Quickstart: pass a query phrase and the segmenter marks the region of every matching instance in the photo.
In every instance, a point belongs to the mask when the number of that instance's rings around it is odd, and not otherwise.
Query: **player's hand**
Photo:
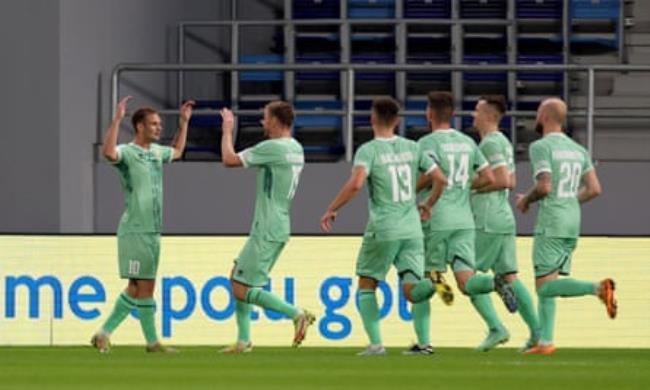
[[[418,209],[420,214],[420,220],[423,222],[428,220],[431,218],[431,214],[432,208],[427,205],[426,203],[423,203],[418,205]]]
[[[220,112],[220,114],[222,118],[222,132],[225,133],[232,133],[234,126],[234,115],[230,109],[226,108],[222,108]]]
[[[181,124],[185,124],[189,123],[189,121],[192,115],[193,107],[195,105],[195,101],[191,100],[189,100],[184,103],[180,108],[180,112],[179,121]]]
[[[517,194],[516,197],[516,208],[522,212],[522,213],[526,213],[529,209],[529,205],[524,194]]]
[[[118,103],[116,109],[115,118],[119,120],[122,120],[126,115],[126,110],[128,102],[133,98],[133,97],[129,95],[121,99]]]
[[[322,231],[328,233],[332,231],[332,223],[335,219],[337,215],[337,211],[327,210],[320,220],[320,224]]]

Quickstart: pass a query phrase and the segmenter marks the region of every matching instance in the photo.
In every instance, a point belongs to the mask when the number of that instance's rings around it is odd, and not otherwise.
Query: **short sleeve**
[[[174,153],[174,149],[172,147],[168,146],[162,146],[160,147],[161,153],[161,158],[163,163],[171,163],[173,160]]]
[[[353,165],[355,167],[363,167],[366,171],[366,175],[370,175],[371,170],[373,161],[373,156],[371,152],[370,148],[363,146],[359,148],[355,155]]]
[[[418,169],[426,174],[430,173],[438,167],[436,163],[431,156],[427,153],[418,145]]]
[[[478,146],[474,145],[474,151],[475,171],[477,172],[482,170],[488,167],[489,166],[488,162]]]
[[[238,153],[244,167],[253,167],[277,163],[285,160],[283,149],[278,147],[273,141],[263,141],[252,147],[244,150]]]
[[[529,151],[529,155],[533,173],[533,177],[536,178],[541,173],[546,172],[551,173],[551,166],[550,155],[545,147],[541,144],[536,142],[536,143],[531,144]]]
[[[496,142],[485,142],[480,148],[480,149],[490,166],[490,167],[494,169],[499,167],[508,165],[507,158],[504,153]]]
[[[113,161],[109,161],[112,165],[117,166],[123,166],[127,165],[131,155],[129,151],[128,145],[122,144],[121,144],[117,146],[115,150],[117,155],[117,160]]]

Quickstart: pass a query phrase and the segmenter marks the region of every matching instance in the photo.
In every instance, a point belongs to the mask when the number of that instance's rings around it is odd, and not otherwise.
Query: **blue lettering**
[[[29,318],[39,318],[40,314],[39,310],[40,296],[39,291],[41,286],[48,285],[52,288],[53,294],[53,317],[59,319],[63,317],[62,296],[62,287],[60,281],[53,276],[49,275],[37,279],[24,275],[19,277],[6,277],[5,282],[6,289],[5,300],[5,314],[6,318],[14,318],[16,310],[16,288],[20,285],[24,285],[29,290]]]
[[[325,314],[321,319],[319,323],[319,330],[323,337],[333,340],[338,340],[343,339],[349,335],[351,331],[351,321],[345,316],[336,313],[336,310],[344,307],[350,299],[350,290],[352,283],[351,278],[331,277],[323,282],[320,289],[320,296],[321,300],[325,306]],[[337,288],[340,294],[337,300],[332,297],[330,291]],[[341,329],[332,329],[332,324]]]
[[[162,283],[162,333],[163,337],[171,337],[172,331],[172,320],[185,320],[191,315],[194,310],[196,303],[196,293],[191,281],[184,277],[180,276],[179,277],[167,278],[163,278]],[[172,297],[172,291],[175,287],[184,290],[186,297],[186,302],[183,308],[177,310],[172,307],[173,300]]]
[[[231,316],[235,310],[235,302],[231,290],[229,279],[221,276],[215,277],[207,281],[201,293],[201,305],[207,316],[214,320],[224,320]],[[210,298],[212,291],[216,288],[223,288],[227,294],[227,304],[224,310],[218,310],[213,307]]]
[[[91,320],[99,317],[100,312],[96,307],[91,309],[83,309],[81,306],[82,303],[92,303],[105,302],[106,298],[105,290],[100,281],[93,277],[89,276],[83,276],[73,282],[70,287],[68,300],[72,312],[79,318],[83,320]],[[81,290],[85,287],[92,289],[92,293],[82,293]]]

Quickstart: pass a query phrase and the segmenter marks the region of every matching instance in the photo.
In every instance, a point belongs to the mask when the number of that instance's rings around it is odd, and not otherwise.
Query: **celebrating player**
[[[554,353],[553,337],[556,307],[555,298],[594,295],[598,296],[606,306],[606,311],[610,318],[615,318],[617,311],[617,304],[614,295],[614,281],[606,278],[599,283],[568,278],[559,279],[558,275],[570,275],[572,255],[576,247],[579,234],[581,217],[580,204],[590,201],[601,193],[601,186],[589,155],[585,149],[563,133],[562,128],[566,118],[567,106],[560,98],[550,98],[543,101],[538,108],[536,130],[544,136],[530,145],[529,151],[535,184],[526,195],[517,195],[517,208],[524,213],[528,211],[531,204],[539,201],[540,205],[534,233],[533,258],[538,299],[538,311],[541,328],[541,338],[539,343],[525,352],[529,354],[542,354],[546,355]]]
[[[513,148],[509,141],[498,129],[498,125],[506,111],[506,101],[502,95],[488,95],[480,98],[473,114],[475,127],[478,131],[481,138],[479,148],[492,168],[495,179],[493,183],[477,188],[471,198],[472,210],[474,214],[476,229],[476,267],[478,271],[485,272],[491,271],[502,278],[511,285],[517,301],[519,313],[529,328],[530,336],[521,351],[526,350],[537,344],[539,337],[539,325],[535,308],[528,290],[517,277],[516,234],[515,220],[509,202],[509,190],[514,189],[516,184]],[[481,351],[486,351],[494,347],[501,337],[489,337],[477,348]],[[489,325],[490,329],[500,329],[499,333],[508,334],[503,325],[496,316],[491,319],[498,321]]]
[[[223,118],[221,148],[223,164],[227,167],[251,167],[257,170],[255,213],[249,238],[235,261],[231,276],[231,283],[236,302],[236,318],[238,330],[237,340],[235,344],[221,351],[235,354],[253,350],[250,335],[250,320],[252,304],[281,313],[293,319],[294,327],[293,347],[299,346],[305,338],[308,327],[315,321],[315,316],[308,311],[299,309],[269,292],[262,289],[269,281],[269,274],[280,255],[290,236],[290,209],[304,164],[303,147],[290,135],[295,114],[292,105],[281,101],[275,101],[265,105],[262,123],[266,135],[269,139],[236,154],[233,145],[234,114],[224,107],[220,113]]]
[[[505,330],[494,326],[499,323],[488,292],[497,291],[510,311],[514,312],[517,308],[516,301],[509,285],[498,277],[475,274],[475,227],[469,199],[471,188],[481,188],[494,182],[493,174],[486,160],[472,139],[449,126],[454,107],[452,94],[445,92],[432,92],[428,94],[427,118],[433,132],[421,138],[418,142],[422,150],[433,158],[448,179],[447,186],[432,211],[430,219],[423,223],[425,254],[425,271],[435,273],[434,279],[444,284],[441,274],[450,266],[453,272],[459,289],[471,299],[472,304],[491,329],[487,339],[488,343],[501,343],[507,341],[509,336]],[[413,321],[419,348],[430,344],[430,303],[426,301],[413,305]],[[429,196],[429,181],[425,178],[418,181],[418,191],[423,190],[422,195]],[[449,294],[440,294],[446,304],[451,304],[453,296]]]
[[[367,179],[369,190],[369,219],[357,261],[356,272],[359,277],[358,304],[363,324],[371,344],[359,354],[365,356],[386,354],[382,344],[379,326],[379,310],[375,291],[379,281],[383,281],[392,264],[396,267],[406,298],[413,303],[428,300],[435,292],[434,284],[423,272],[424,252],[422,233],[415,192],[417,173],[422,171],[436,184],[433,193],[420,207],[423,218],[428,218],[431,210],[446,183],[446,179],[433,161],[419,150],[415,142],[395,135],[394,130],[399,122],[399,105],[393,98],[380,98],[373,102],[371,116],[374,139],[361,146],[356,154],[351,175],[320,220],[322,230],[329,233],[338,210],[351,200],[362,188]]]
[[[125,115],[130,96],[124,98],[119,102],[115,116],[106,134],[102,150],[104,157],[118,169],[125,197],[125,209],[118,228],[118,252],[120,277],[128,280],[127,288],[119,296],[112,312],[99,331],[93,337],[91,343],[101,352],[108,352],[110,345],[109,338],[112,333],[134,308],[138,310],[141,326],[147,343],[146,352],[176,352],[174,349],[162,346],[158,340],[155,328],[154,316],[155,302],[153,296],[156,274],[159,262],[163,199],[162,164],[170,162],[181,157],[185,148],[188,126],[194,102],[190,101],[183,104],[180,109],[179,126],[173,147],[163,146],[156,143],[160,138],[162,123],[159,114],[152,108],[140,108],[133,115],[131,119],[136,136],[131,143],[117,145],[120,124]]]

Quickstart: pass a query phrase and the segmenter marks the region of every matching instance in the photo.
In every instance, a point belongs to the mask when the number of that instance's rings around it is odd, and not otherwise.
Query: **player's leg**
[[[396,243],[388,241],[380,241],[371,237],[364,237],[357,259],[356,270],[358,277],[358,308],[370,345],[358,355],[381,355],[385,353],[381,338],[380,327],[379,308],[376,293],[376,289],[379,281],[384,279],[393,262],[394,257],[397,252],[398,247]]]
[[[141,254],[139,241],[131,233],[117,236],[118,246],[118,262],[120,277],[129,281],[126,289],[118,295],[111,313],[103,324],[98,332],[92,337],[91,344],[97,348],[100,352],[108,352],[110,345],[109,339],[111,335],[137,305],[137,288],[135,284],[130,278],[139,274],[141,266]]]
[[[293,346],[298,346],[303,341],[308,327],[315,322],[315,317],[307,311],[302,310],[269,291],[265,291],[262,287],[268,283],[268,276],[286,243],[267,241],[252,235],[248,240],[236,262],[231,281],[235,298],[240,301],[258,306],[281,313],[294,321],[295,328]],[[242,307],[241,316],[245,315],[246,310]],[[248,321],[241,317],[242,324]]]
[[[512,288],[517,304],[519,313],[529,330],[529,337],[521,350],[525,351],[538,343],[540,335],[539,322],[536,309],[529,291],[517,276],[518,270],[516,252],[516,238],[514,234],[500,234],[494,236],[494,241],[500,242],[499,250],[495,255],[495,260],[492,266],[494,273],[499,276]],[[477,253],[480,253],[478,246]]]
[[[509,335],[505,327],[500,320],[493,306],[489,293],[475,293],[469,296],[472,304],[486,324],[488,328],[488,335],[476,349],[479,351],[487,351],[501,343],[507,341]],[[499,239],[499,235],[485,232],[481,230],[477,230],[475,239],[476,269],[481,272],[486,273],[493,269],[501,251],[502,243]],[[490,283],[487,279],[477,279],[474,274],[465,273],[458,276],[461,284],[465,278],[465,288],[471,278],[470,286],[470,290],[474,291],[479,288],[485,288],[489,287],[494,288],[494,282]],[[459,267],[457,268],[462,272],[463,268]],[[487,286],[480,286],[484,282]],[[472,286],[475,282],[478,286]]]
[[[421,238],[411,240],[403,240],[403,245],[395,263],[405,297],[412,303],[412,315],[414,328],[417,338],[417,342],[404,352],[404,354],[424,354],[426,355],[433,354],[433,349],[430,339],[430,298],[434,295],[436,290],[433,282],[430,277],[430,271],[425,273],[424,254],[426,246]],[[434,266],[430,263],[429,267]]]
[[[535,235],[533,245],[533,262],[536,280],[535,281],[538,298],[538,317],[540,325],[540,340],[537,345],[525,351],[528,354],[551,354],[556,350],[553,344],[556,308],[556,298],[553,296],[546,296],[539,293],[546,283],[557,280],[564,261],[566,261],[566,254],[563,249],[558,240],[540,235]]]

